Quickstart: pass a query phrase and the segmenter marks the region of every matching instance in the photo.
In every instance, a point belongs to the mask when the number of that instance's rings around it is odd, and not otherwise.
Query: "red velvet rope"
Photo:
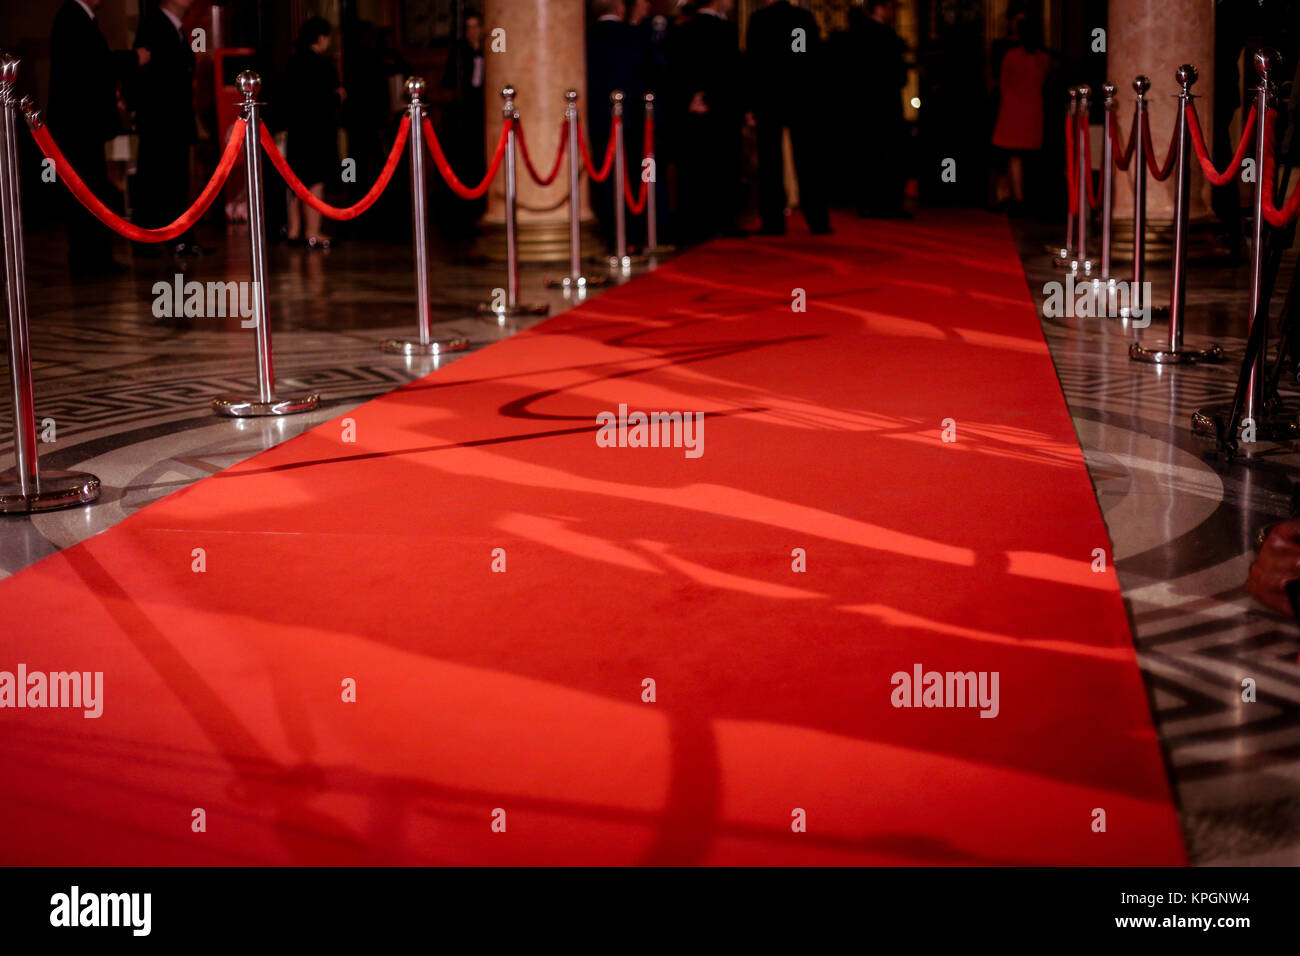
[[[1262,168],[1257,188],[1262,189],[1262,209],[1265,219],[1275,228],[1285,228],[1295,221],[1300,212],[1300,188],[1293,191],[1289,199],[1280,210],[1276,207],[1274,194],[1275,184],[1275,175],[1274,144],[1276,111],[1270,108],[1267,112]]]
[[[1168,178],[1172,171],[1176,157],[1177,137],[1176,125],[1173,141],[1172,139],[1163,167],[1156,165],[1154,146],[1152,142],[1148,114],[1144,112],[1142,116],[1142,132],[1147,164],[1151,175],[1155,181],[1163,181]]]
[[[358,202],[348,207],[335,207],[314,196],[293,172],[284,156],[275,144],[272,136],[265,125],[260,126],[259,133],[260,143],[274,166],[289,187],[298,198],[327,217],[336,220],[349,220],[357,217],[369,209],[387,187],[399,163],[409,132],[409,115],[404,115],[392,148],[378,179]]]
[[[1077,115],[1072,113],[1066,117],[1066,154],[1069,214],[1073,217],[1078,214],[1078,198],[1076,170],[1077,151],[1075,147],[1075,140],[1077,121]]]
[[[1194,102],[1189,100],[1187,106],[1187,122],[1189,126],[1192,143],[1205,176],[1214,186],[1223,186],[1235,180],[1249,147],[1257,116],[1256,106],[1252,105],[1246,118],[1241,140],[1231,161],[1224,172],[1220,173],[1215,169],[1204,140]]]
[[[1128,169],[1136,146],[1138,129],[1138,119],[1135,113],[1131,128],[1127,149],[1123,146],[1117,126],[1112,119],[1110,125],[1110,136],[1112,143],[1112,157],[1115,167],[1122,172]]]
[[[548,176],[541,177],[535,168],[529,153],[521,120],[516,122],[516,126],[521,154],[527,169],[530,175],[538,185],[545,187],[554,182],[560,170],[562,162],[567,150],[567,120],[561,119],[559,147],[553,168]]]
[[[605,182],[612,170],[616,141],[615,130],[622,122],[621,117],[615,117],[608,140],[606,154],[599,174],[594,168],[585,135],[580,126],[579,131],[579,144],[583,161],[590,179],[595,182]]]
[[[648,192],[648,182],[642,174],[642,180],[638,196],[634,198],[631,192],[629,179],[625,176],[624,185],[625,197],[630,211],[635,215],[640,215],[645,209]],[[643,166],[645,158],[653,161],[654,155],[653,124],[653,116],[647,112],[644,128],[644,155],[642,163],[638,166]]]
[[[1085,114],[1081,119],[1080,125],[1082,130],[1083,144],[1083,155],[1089,158],[1084,170],[1085,180],[1087,188],[1089,205],[1093,209],[1100,209],[1101,202],[1100,189],[1094,182],[1091,165],[1090,128],[1088,118]]]
[[[221,190],[239,157],[246,131],[245,122],[241,117],[235,121],[220,161],[209,182],[188,210],[167,226],[149,229],[136,226],[110,210],[92,191],[68,162],[54,141],[47,127],[39,126],[31,129],[33,137],[42,153],[55,164],[57,175],[87,210],[107,226],[126,238],[138,242],[161,242],[177,238],[193,226],[205,213]]]
[[[457,178],[447,159],[437,138],[431,121],[426,117],[423,122],[424,139],[440,172],[450,189],[460,197],[469,200],[480,198],[485,194],[496,174],[504,157],[510,131],[514,121],[508,118],[504,121],[496,149],[483,180],[473,188],[467,187]]]

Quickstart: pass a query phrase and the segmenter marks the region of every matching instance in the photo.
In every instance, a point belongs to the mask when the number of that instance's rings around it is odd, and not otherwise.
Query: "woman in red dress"
[[[1043,90],[1051,68],[1050,56],[1042,49],[1040,26],[1030,17],[1026,17],[1018,23],[1020,43],[1007,51],[1002,60],[999,75],[1000,101],[992,142],[1005,158],[1013,205],[1020,207],[1024,201],[1024,161],[1042,150],[1044,109]]]

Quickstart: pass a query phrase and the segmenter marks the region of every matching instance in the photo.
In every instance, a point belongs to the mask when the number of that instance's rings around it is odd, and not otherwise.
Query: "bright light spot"
[[[910,105],[915,109],[919,109],[921,104],[920,97],[912,97],[910,101]]]

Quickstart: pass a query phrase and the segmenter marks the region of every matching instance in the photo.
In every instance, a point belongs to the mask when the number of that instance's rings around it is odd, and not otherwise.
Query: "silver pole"
[[[614,175],[613,191],[614,195],[615,227],[615,254],[611,261],[611,267],[621,269],[629,264],[626,239],[626,210],[624,197],[625,183],[625,156],[623,130],[621,121],[623,114],[624,92],[616,89],[611,95],[613,123],[613,134],[615,138]]]
[[[517,126],[521,115],[515,107],[514,100],[516,92],[513,86],[507,85],[502,90],[501,95],[505,102],[503,113],[504,120],[513,123],[507,135],[507,145],[504,159],[505,175],[505,212],[507,276],[505,303],[501,304],[492,301],[479,304],[479,311],[493,313],[499,320],[506,316],[529,315],[544,315],[550,310],[548,305],[526,305],[519,302],[520,278],[519,273],[518,228],[517,210],[518,206],[518,189],[516,143]]]
[[[241,74],[239,87],[244,97],[243,109],[246,122],[246,136],[244,144],[248,199],[251,274],[254,287],[255,322],[258,363],[258,389],[260,402],[269,403],[273,398],[275,381],[269,328],[265,274],[264,209],[263,205],[259,105],[256,100],[262,82],[256,74]]]
[[[0,219],[5,249],[6,309],[9,366],[14,420],[15,470],[0,475],[0,514],[25,514],[90,503],[99,497],[100,481],[96,476],[83,472],[41,471],[39,462],[29,325],[25,287],[25,254],[17,139],[17,110],[19,106],[15,91],[20,59],[6,54],[0,57]],[[42,120],[33,100],[25,98],[21,105],[33,127],[40,127]]]
[[[1190,168],[1187,157],[1188,134],[1186,108],[1192,96],[1190,88],[1197,78],[1195,67],[1186,64],[1177,71],[1176,76],[1181,88],[1178,100],[1178,115],[1176,119],[1176,173],[1174,243],[1172,264],[1169,330],[1170,351],[1178,352],[1182,346],[1186,285],[1186,245],[1189,214]]]
[[[39,493],[39,473],[32,370],[25,295],[25,270],[21,210],[21,191],[16,154],[16,103],[13,86],[16,82],[19,60],[6,58],[0,69],[0,100],[4,106],[0,145],[3,152],[3,191],[0,195],[3,211],[9,352],[14,420],[16,471],[20,495],[34,496]]]
[[[1264,245],[1263,201],[1266,189],[1274,189],[1273,182],[1264,182],[1263,175],[1268,108],[1271,94],[1270,73],[1276,54],[1272,50],[1262,49],[1255,53],[1254,64],[1259,80],[1256,96],[1256,180],[1253,204],[1253,223],[1249,326],[1252,331],[1255,321],[1265,322],[1264,338],[1255,357],[1247,387],[1242,416],[1259,423],[1262,411],[1264,363],[1267,349],[1267,317],[1260,315]]]
[[[395,339],[385,340],[380,347],[384,352],[405,355],[432,355],[447,351],[457,351],[467,349],[470,343],[464,337],[436,342],[432,337],[427,230],[425,169],[425,147],[423,132],[425,80],[418,76],[410,76],[405,85],[408,98],[408,141],[411,181],[413,236],[413,255],[416,279],[417,336],[415,340]]]
[[[1071,212],[1067,201],[1066,232],[1066,238],[1054,260],[1054,265],[1060,268],[1071,266],[1073,253],[1072,248],[1074,241],[1074,228],[1075,216]],[[1077,87],[1073,87],[1068,90],[1067,119],[1067,124],[1074,124],[1071,128],[1077,129],[1076,117],[1078,96]],[[1073,157],[1067,157],[1068,162],[1074,162]]]
[[[1107,81],[1103,86],[1104,102],[1104,115],[1102,161],[1102,228],[1101,251],[1101,279],[1109,284],[1111,279],[1112,200],[1113,196],[1113,137],[1116,85]]]
[[[432,340],[428,269],[425,161],[422,124],[424,112],[422,97],[425,90],[425,81],[419,77],[410,77],[406,85],[409,96],[408,112],[409,120],[409,161],[411,180],[413,228],[413,252],[416,277],[416,296],[418,341],[421,346],[429,346]]]
[[[507,262],[507,309],[513,312],[518,305],[517,214],[517,176],[515,146],[515,130],[512,122],[520,117],[514,106],[515,89],[509,85],[502,89],[501,95],[505,101],[502,121],[512,123],[508,133],[505,159],[506,227]]]
[[[578,94],[576,90],[570,90],[565,93],[566,101],[565,116],[568,122],[569,149],[570,207],[570,279],[574,285],[582,284],[580,240],[580,181],[581,161],[579,141],[578,114],[577,104]]]
[[[1073,267],[1076,273],[1087,277],[1091,271],[1091,264],[1087,255],[1088,224],[1090,219],[1089,202],[1091,159],[1083,133],[1090,122],[1090,87],[1082,84],[1078,89],[1078,100],[1076,136],[1076,180],[1078,212],[1076,227],[1077,250]]]
[[[582,164],[579,135],[578,91],[570,89],[565,94],[566,106],[564,114],[567,124],[569,163],[570,249],[570,266],[568,275],[558,278],[546,279],[545,286],[580,292],[591,286],[602,285],[608,280],[599,276],[583,276],[581,268],[581,250],[580,245],[581,215],[580,179]]]
[[[1195,66],[1184,64],[1177,69],[1175,76],[1180,86],[1175,130],[1176,146],[1176,175],[1175,210],[1168,342],[1160,346],[1146,347],[1136,342],[1130,345],[1130,359],[1158,364],[1181,364],[1204,361],[1218,361],[1222,359],[1222,349],[1216,345],[1200,348],[1183,348],[1183,321],[1186,292],[1186,252],[1190,190],[1189,133],[1186,111],[1192,96],[1190,89],[1197,79]]]
[[[647,184],[646,213],[647,243],[649,252],[658,251],[656,195],[657,162],[652,144],[646,154],[652,161],[652,175]],[[653,123],[655,96],[653,92],[647,92],[644,96],[644,107],[647,120],[647,125],[653,132]]]
[[[1150,87],[1150,79],[1145,75],[1137,75],[1132,85],[1136,95],[1135,108],[1135,124],[1131,134],[1135,140],[1131,163],[1134,179],[1134,226],[1132,264],[1133,287],[1130,292],[1130,314],[1142,312],[1143,306],[1142,300],[1144,275],[1146,200],[1146,169],[1145,140],[1142,132],[1147,108],[1145,96]]]
[[[278,398],[276,394],[265,265],[264,205],[260,134],[260,103],[256,100],[263,82],[255,71],[242,71],[237,78],[237,87],[244,98],[241,109],[245,125],[244,154],[247,184],[251,274],[258,369],[258,392],[256,397],[221,396],[212,401],[214,413],[230,417],[278,416],[308,411],[318,406],[319,396],[314,393]]]

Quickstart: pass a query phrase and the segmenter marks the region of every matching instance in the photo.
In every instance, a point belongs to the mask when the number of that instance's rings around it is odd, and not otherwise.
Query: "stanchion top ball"
[[[1176,80],[1180,86],[1187,88],[1194,84],[1198,78],[1198,72],[1194,65],[1188,64],[1183,64],[1177,70],[1175,76]]]
[[[1149,91],[1151,84],[1150,78],[1144,74],[1139,74],[1134,79],[1132,85],[1133,89],[1138,96],[1143,96]]]
[[[237,88],[242,95],[255,97],[259,94],[262,86],[262,81],[260,76],[257,72],[250,70],[246,70],[239,73],[236,80]]]
[[[422,98],[426,90],[426,82],[421,76],[411,76],[406,81],[405,88],[408,96],[411,100]]]
[[[1253,60],[1256,73],[1261,77],[1267,77],[1271,71],[1280,59],[1280,56],[1277,51],[1270,48],[1260,48],[1255,52]]]

